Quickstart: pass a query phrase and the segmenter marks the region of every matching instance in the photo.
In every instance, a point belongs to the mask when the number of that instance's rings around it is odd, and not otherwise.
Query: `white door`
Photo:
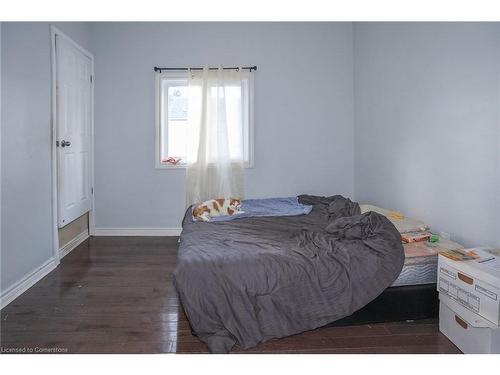
[[[58,217],[58,228],[62,227],[89,211],[91,207],[90,150],[91,144],[92,86],[92,60],[62,36],[56,35],[56,121],[57,143]]]

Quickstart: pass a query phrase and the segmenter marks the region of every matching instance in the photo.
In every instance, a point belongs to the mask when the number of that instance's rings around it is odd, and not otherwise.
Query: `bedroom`
[[[460,309],[439,296],[452,290],[439,284],[438,252],[483,247],[500,249],[500,23],[496,22],[61,22],[13,22],[1,20],[1,346],[4,353],[28,350],[68,353],[304,353],[419,354],[472,352],[468,339],[444,334],[444,313],[456,316],[476,328]],[[242,198],[241,209],[248,217],[194,221],[189,206],[217,198]],[[81,177],[59,166],[81,147],[86,158],[77,168]],[[400,233],[423,229],[434,236],[403,247]],[[73,123],[64,110],[83,117],[82,141],[64,127]],[[476,287],[496,277],[481,269],[485,276],[473,274]],[[61,192],[85,196],[75,209]],[[86,80],[76,77],[72,58],[80,61]],[[498,354],[499,345],[484,338],[484,350]],[[482,299],[477,315],[493,322]],[[353,259],[329,258],[341,248]],[[472,332],[494,331],[500,341],[499,327],[480,327]],[[473,273],[458,268],[475,260],[452,263],[461,275]],[[200,124],[197,133],[186,127],[195,117]],[[72,98],[81,108],[76,110],[64,98]],[[331,300],[346,299],[341,304],[331,309]]]

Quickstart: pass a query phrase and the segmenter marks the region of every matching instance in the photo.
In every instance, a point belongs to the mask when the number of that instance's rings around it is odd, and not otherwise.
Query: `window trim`
[[[186,163],[174,165],[161,162],[161,137],[162,133],[161,124],[161,105],[163,97],[162,90],[162,79],[177,79],[181,80],[189,78],[188,77],[186,72],[164,72],[160,73],[155,73],[155,169],[186,169],[187,167]],[[244,72],[248,78],[248,87],[249,111],[248,156],[249,160],[245,163],[244,168],[249,169],[254,168],[254,75],[250,72]]]

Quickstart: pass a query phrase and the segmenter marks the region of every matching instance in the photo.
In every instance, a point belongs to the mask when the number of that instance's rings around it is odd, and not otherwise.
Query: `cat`
[[[193,208],[193,216],[196,220],[200,220],[208,222],[212,217],[229,215],[230,216],[237,214],[244,213],[240,210],[241,206],[241,200],[237,198],[231,198],[227,199],[223,198],[214,199],[208,200],[204,202]]]

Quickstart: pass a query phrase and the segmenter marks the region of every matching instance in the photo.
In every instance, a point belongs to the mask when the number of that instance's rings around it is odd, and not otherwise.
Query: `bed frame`
[[[389,287],[380,295],[366,306],[349,316],[329,324],[326,326],[342,326],[368,324],[397,321],[402,321],[438,318],[439,304],[438,293],[436,289],[436,284],[425,284],[423,285],[417,285]]]

